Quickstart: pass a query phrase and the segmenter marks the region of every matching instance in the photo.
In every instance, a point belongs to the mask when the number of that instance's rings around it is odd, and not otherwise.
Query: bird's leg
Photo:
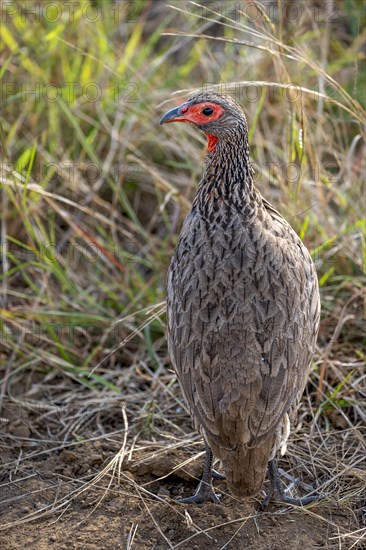
[[[272,459],[268,464],[268,470],[270,482],[270,489],[267,495],[260,505],[263,507],[267,506],[271,500],[279,502],[301,506],[302,505],[306,505],[319,498],[316,496],[307,496],[300,498],[293,498],[286,495],[286,490],[284,489],[281,481],[276,459]]]
[[[193,496],[186,498],[179,499],[178,502],[190,504],[193,503],[200,504],[198,503],[210,502],[219,503],[220,501],[219,496],[215,494],[212,483],[213,472],[212,468],[213,456],[212,452],[206,441],[205,446],[206,452],[204,468],[203,474],[201,480],[195,493]]]

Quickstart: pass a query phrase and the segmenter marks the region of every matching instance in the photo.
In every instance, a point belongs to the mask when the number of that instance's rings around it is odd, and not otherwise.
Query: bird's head
[[[160,124],[175,122],[182,122],[194,124],[206,134],[208,138],[208,148],[211,153],[214,150],[219,140],[230,141],[236,142],[239,135],[247,137],[247,124],[245,116],[239,104],[230,97],[212,92],[206,93],[198,93],[190,97],[186,102],[179,106],[168,111],[160,120]]]

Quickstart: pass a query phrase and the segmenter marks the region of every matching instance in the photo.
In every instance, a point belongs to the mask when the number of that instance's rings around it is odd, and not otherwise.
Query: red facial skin
[[[224,111],[222,107],[214,103],[210,102],[204,102],[190,106],[188,105],[183,105],[181,109],[182,116],[177,117],[168,122],[182,122],[201,125],[214,121],[220,118]],[[217,137],[211,134],[206,133],[208,140],[208,151],[213,152],[216,146],[218,141]],[[212,115],[207,116],[201,113],[205,107],[209,107],[213,109]]]

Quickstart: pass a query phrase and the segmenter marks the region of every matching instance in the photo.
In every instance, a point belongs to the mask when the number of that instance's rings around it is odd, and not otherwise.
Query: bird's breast
[[[175,254],[172,260],[168,276],[168,310],[174,307],[175,321],[179,322],[184,319],[187,324],[201,323],[201,330],[222,330],[227,323],[234,325],[240,323],[243,330],[246,324],[256,330],[269,330],[274,323],[286,330],[286,323],[296,332],[296,315],[300,324],[306,314],[306,293],[311,291],[313,272],[308,257],[301,248],[303,246],[295,234],[289,236],[273,233],[260,222],[245,225],[239,215],[233,215],[216,219],[213,224],[197,215],[191,214],[186,219]]]

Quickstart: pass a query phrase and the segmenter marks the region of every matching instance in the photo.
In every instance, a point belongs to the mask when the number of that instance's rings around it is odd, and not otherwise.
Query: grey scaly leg
[[[189,504],[193,503],[200,504],[198,503],[210,502],[219,503],[220,501],[219,496],[215,494],[214,489],[212,483],[213,472],[212,468],[213,456],[212,452],[206,441],[205,446],[206,452],[204,468],[203,474],[200,482],[196,491],[194,495],[186,498],[178,499],[177,502]]]

